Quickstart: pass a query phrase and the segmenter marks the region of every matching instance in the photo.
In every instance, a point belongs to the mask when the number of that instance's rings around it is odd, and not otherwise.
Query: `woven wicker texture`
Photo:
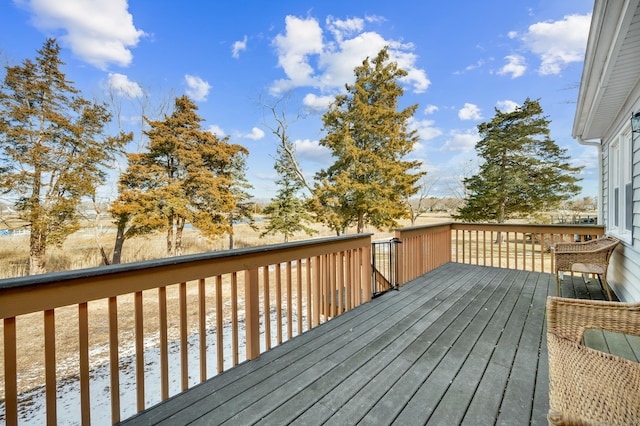
[[[607,292],[609,300],[612,300],[610,289],[606,280],[606,275],[610,258],[615,248],[619,243],[618,239],[611,237],[604,237],[585,242],[569,243],[559,243],[553,248],[557,286],[557,295],[561,297],[561,289],[558,274],[560,271],[566,272],[589,273],[596,274],[600,276],[603,282],[603,286]]]
[[[625,303],[579,300],[550,297],[547,302],[549,373],[549,425],[565,425],[640,424],[640,364],[609,354],[589,348],[581,344],[584,331],[593,328],[636,335],[640,335],[640,303],[629,304]]]

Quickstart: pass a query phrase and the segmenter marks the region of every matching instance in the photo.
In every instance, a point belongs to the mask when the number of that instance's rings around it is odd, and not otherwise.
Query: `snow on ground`
[[[95,425],[111,425],[111,414],[109,364],[104,364],[91,370],[90,379],[91,423]],[[57,413],[59,425],[79,425],[81,421],[79,377],[74,377],[57,381]],[[133,416],[136,412],[135,354],[120,357],[120,392],[121,420]],[[41,387],[18,395],[19,415],[19,425],[39,425],[46,424],[45,389]],[[161,402],[160,365],[160,351],[158,346],[145,350],[145,399],[147,408]],[[180,356],[179,341],[169,342],[168,354],[169,362],[169,396],[180,393]],[[199,351],[199,334],[193,334],[188,337],[188,356],[189,388],[199,383],[200,374]],[[207,373],[209,378],[217,375],[216,327],[207,330],[206,338],[207,344]],[[225,324],[223,328],[224,366],[225,370],[232,368],[232,333],[231,324]],[[238,321],[239,363],[245,360],[245,329],[243,320]],[[270,310],[272,348],[277,344],[276,340],[277,325],[275,307]],[[0,425],[4,425],[5,404],[3,400],[0,404]],[[286,336],[286,310],[282,309],[283,336]],[[297,318],[293,314],[292,325],[295,334],[297,327]],[[261,323],[262,333],[264,342],[264,325]],[[303,315],[303,325],[307,320]]]

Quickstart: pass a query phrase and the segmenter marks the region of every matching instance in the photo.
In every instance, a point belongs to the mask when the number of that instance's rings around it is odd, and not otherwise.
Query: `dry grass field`
[[[90,224],[67,239],[62,246],[48,248],[46,266],[48,272],[55,272],[101,266],[102,262],[99,246],[102,245],[110,258],[115,240],[115,231],[107,221],[102,229],[97,229]],[[0,279],[27,275],[29,255],[28,235],[0,236]],[[136,237],[125,242],[122,257],[122,264],[166,257],[166,242],[164,233],[155,233],[149,235]],[[210,240],[200,235],[199,231],[194,229],[185,229],[183,239],[183,254],[189,254],[225,250],[229,247],[228,235],[224,235],[215,240]],[[258,231],[254,231],[246,224],[237,224],[234,228],[234,248],[242,248],[283,242],[282,235],[270,235],[260,239],[265,226],[265,222],[257,222]],[[320,224],[311,225],[318,232],[311,237],[303,233],[294,236],[291,241],[336,235],[331,230]],[[451,221],[449,215],[442,214],[430,214],[419,218],[416,225]],[[374,239],[390,237],[394,233],[375,230],[374,228],[365,230],[374,234]],[[409,221],[404,221],[401,226],[410,226]]]

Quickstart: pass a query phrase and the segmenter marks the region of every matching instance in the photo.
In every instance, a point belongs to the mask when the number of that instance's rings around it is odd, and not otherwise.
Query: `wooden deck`
[[[281,425],[289,423],[347,425],[359,423],[377,425],[448,424],[546,424],[548,382],[544,311],[547,294],[555,294],[555,277],[549,274],[449,263],[354,310],[350,311],[263,354],[259,359],[242,364],[127,420],[125,424],[250,424]],[[596,282],[586,287],[579,278],[566,277],[563,295],[602,299],[602,294]]]

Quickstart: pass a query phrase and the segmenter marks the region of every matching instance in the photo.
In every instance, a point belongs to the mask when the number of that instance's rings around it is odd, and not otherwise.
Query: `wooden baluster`
[[[246,326],[246,359],[251,360],[260,357],[260,319],[259,296],[259,287],[258,268],[245,270],[245,314],[246,318],[245,322]]]
[[[4,318],[3,342],[4,344],[4,361],[5,407],[5,417],[6,425],[14,426],[18,424],[17,396],[17,364],[16,333],[16,317]]]
[[[183,282],[179,284],[179,300],[180,334],[180,353],[181,375],[181,391],[188,389],[188,344],[187,340],[188,336],[187,313],[186,284],[187,283]]]
[[[90,391],[89,384],[90,378],[89,355],[89,339],[88,302],[78,304],[79,345],[79,359],[80,381],[80,395],[81,417],[81,421],[84,426],[90,424]]]
[[[158,289],[159,309],[159,323],[160,345],[160,361],[161,383],[161,396],[162,400],[168,399],[169,395],[169,383],[168,360],[168,325],[167,306],[166,287],[161,287]]]
[[[109,324],[110,367],[111,403],[112,424],[120,422],[120,403],[119,378],[118,329],[117,302],[117,297],[110,297],[108,300]]]
[[[269,266],[265,266],[261,269],[263,270],[264,294],[264,316],[265,338],[265,346],[266,350],[271,349],[271,335],[270,300],[270,291]]]
[[[202,382],[207,379],[207,369],[206,356],[207,352],[206,331],[206,294],[205,279],[201,278],[198,282],[198,295],[199,329],[199,347],[200,369],[200,381]]]
[[[143,293],[140,291],[134,293],[134,321],[135,335],[136,377],[136,403],[137,411],[143,411],[145,408],[145,398],[144,375],[145,364],[144,361],[144,338],[143,315]]]
[[[231,299],[232,343],[232,365],[234,366],[238,365],[239,361],[239,350],[238,323],[238,304],[237,281],[237,272],[233,272],[231,275]]]
[[[224,348],[223,317],[223,305],[222,282],[222,276],[218,275],[216,278],[216,290],[215,294],[216,300],[216,341],[217,363],[217,369],[218,373],[224,371]]]

